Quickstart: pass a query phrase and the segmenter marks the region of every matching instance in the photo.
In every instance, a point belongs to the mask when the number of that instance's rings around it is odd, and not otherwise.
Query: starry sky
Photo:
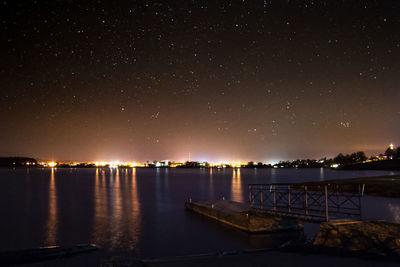
[[[90,1],[15,1],[5,0],[0,3],[1,50],[0,71],[0,155],[5,156],[32,156],[45,159],[70,160],[187,160],[190,152],[191,160],[225,161],[242,160],[271,161],[300,158],[315,158],[362,150],[369,155],[382,152],[391,143],[400,144],[400,4],[398,0],[310,1],[270,0],[240,0]]]

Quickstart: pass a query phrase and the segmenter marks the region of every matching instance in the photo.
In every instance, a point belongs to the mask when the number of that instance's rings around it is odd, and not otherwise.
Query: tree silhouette
[[[389,147],[385,152],[385,156],[393,158],[396,157],[397,153],[396,149],[392,149],[392,147]]]
[[[360,151],[361,152],[356,152],[351,154],[343,155],[341,152],[336,158],[335,156],[334,161],[335,163],[343,165],[348,164],[360,163],[366,160],[367,160],[367,158],[364,152]]]

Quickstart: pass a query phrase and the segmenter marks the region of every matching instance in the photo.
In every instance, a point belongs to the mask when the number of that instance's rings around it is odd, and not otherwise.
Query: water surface
[[[194,254],[226,250],[248,249],[272,246],[285,241],[285,237],[273,235],[251,236],[184,210],[184,201],[190,198],[195,200],[224,198],[245,202],[248,196],[247,185],[251,183],[280,183],[310,181],[318,181],[395,174],[399,172],[377,171],[340,171],[325,169],[137,169],[114,169],[104,168],[82,169],[56,169],[0,169],[0,250],[22,249],[50,245],[73,245],[79,243],[96,243],[111,253],[128,253],[143,258]],[[363,215],[367,218],[379,218],[400,223],[400,201],[396,199],[369,197],[363,199]]]

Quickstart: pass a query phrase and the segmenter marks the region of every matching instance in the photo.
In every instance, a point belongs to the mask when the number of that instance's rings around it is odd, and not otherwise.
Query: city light
[[[119,162],[115,162],[108,164],[109,166],[109,168],[117,168],[122,165],[121,164],[120,162]]]
[[[239,168],[243,165],[246,165],[244,163],[240,162],[234,162],[229,165],[234,168]]]
[[[174,168],[216,168],[220,169],[225,168],[302,168],[319,167],[338,169],[349,163],[339,161],[333,158],[329,159],[324,158],[317,160],[299,160],[280,161],[275,163],[270,161],[266,162],[243,161],[237,160],[233,161],[225,160],[221,160],[213,162],[201,161],[176,161],[168,160],[139,162],[131,160],[129,161],[59,161],[43,161],[36,164],[39,166],[52,168],[57,166],[59,168],[65,167],[88,168],[92,167],[109,168]],[[391,143],[385,154],[381,154],[374,156],[366,157],[352,163],[366,163],[378,161],[384,161],[396,159],[397,147]],[[357,153],[349,155],[341,155],[348,161],[353,161]],[[35,162],[24,162],[25,167],[26,166],[36,165]]]
[[[51,161],[53,162],[48,162],[47,165],[48,166],[52,168],[58,165],[56,164],[58,163]]]

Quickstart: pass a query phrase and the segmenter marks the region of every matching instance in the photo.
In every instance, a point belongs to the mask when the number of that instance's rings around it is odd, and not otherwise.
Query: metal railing
[[[362,215],[361,208],[361,198],[363,194],[365,185],[326,184],[318,185],[275,184],[249,184],[249,199],[251,208],[260,210],[279,215],[295,217],[307,221],[327,221],[341,219],[361,219]]]

